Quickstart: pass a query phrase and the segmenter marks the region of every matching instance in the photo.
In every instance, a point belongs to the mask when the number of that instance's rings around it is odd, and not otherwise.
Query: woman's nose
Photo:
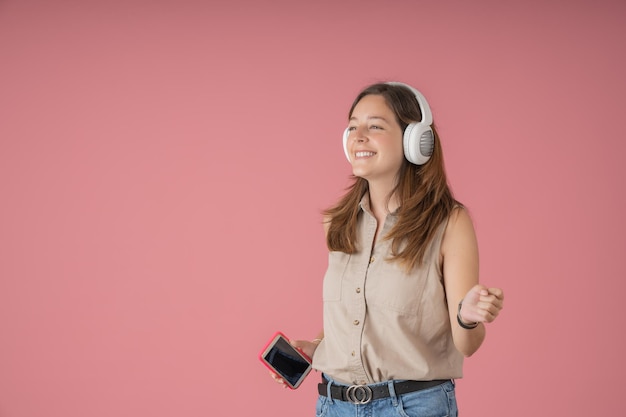
[[[366,129],[359,127],[355,129],[355,141],[359,142],[363,142],[367,140],[367,137],[365,133],[366,131]]]

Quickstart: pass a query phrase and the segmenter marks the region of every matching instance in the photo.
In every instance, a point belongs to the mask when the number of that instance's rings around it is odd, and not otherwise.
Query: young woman
[[[322,373],[316,412],[317,416],[457,416],[454,379],[462,377],[463,358],[475,353],[485,338],[485,323],[493,322],[503,306],[503,290],[479,285],[478,250],[473,224],[466,209],[454,199],[447,183],[441,147],[427,101],[416,89],[402,83],[380,83],[368,87],[357,96],[349,112],[349,125],[344,135],[344,150],[352,166],[354,183],[345,196],[325,213],[326,238],[330,253],[328,269],[323,282],[324,330],[312,341],[297,341],[292,343],[313,358],[313,366]]]

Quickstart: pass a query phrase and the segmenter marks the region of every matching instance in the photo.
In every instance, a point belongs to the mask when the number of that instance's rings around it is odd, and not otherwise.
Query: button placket
[[[363,242],[365,250],[358,254],[358,263],[354,265],[356,271],[361,272],[354,275],[355,280],[352,285],[353,291],[353,303],[350,310],[353,315],[350,323],[352,344],[351,349],[347,352],[350,358],[351,366],[351,373],[355,381],[362,381],[367,378],[365,369],[365,365],[362,360],[361,351],[362,340],[366,315],[366,308],[365,287],[370,266],[374,260],[372,255],[374,238],[377,227],[376,220],[367,212],[363,219],[367,224],[363,232],[359,237],[359,241]],[[368,252],[366,248],[372,248],[372,250]]]

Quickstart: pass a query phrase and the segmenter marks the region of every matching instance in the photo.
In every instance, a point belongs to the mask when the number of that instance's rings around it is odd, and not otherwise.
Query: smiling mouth
[[[376,154],[375,152],[363,151],[359,151],[355,153],[355,155],[357,158],[370,157],[375,155]]]

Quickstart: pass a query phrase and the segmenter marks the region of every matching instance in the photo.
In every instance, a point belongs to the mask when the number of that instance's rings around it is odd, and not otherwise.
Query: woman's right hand
[[[317,339],[313,341],[298,340],[290,342],[292,346],[307,356],[312,360],[314,353],[318,346],[321,341],[320,339]]]

